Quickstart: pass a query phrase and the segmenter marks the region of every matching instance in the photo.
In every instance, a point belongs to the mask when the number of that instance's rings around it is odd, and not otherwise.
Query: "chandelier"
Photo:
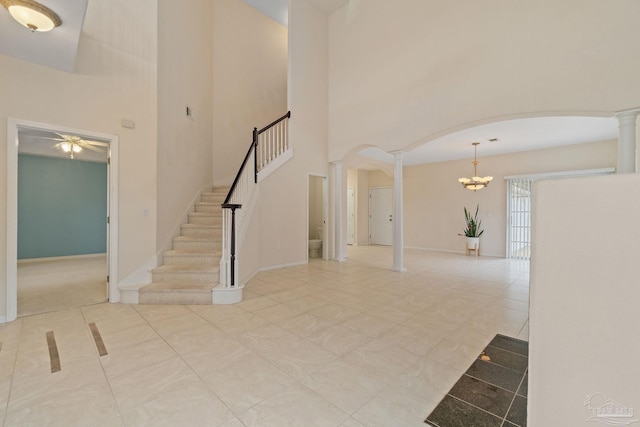
[[[477,142],[473,142],[472,144],[474,147],[474,160],[472,163],[473,165],[472,178],[468,178],[462,177],[457,180],[466,188],[475,192],[488,186],[491,181],[493,180],[493,176],[479,177],[477,171],[477,166],[479,162],[477,160],[477,146],[481,143]]]

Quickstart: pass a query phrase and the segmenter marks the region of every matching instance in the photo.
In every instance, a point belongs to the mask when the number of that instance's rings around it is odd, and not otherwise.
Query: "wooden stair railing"
[[[238,229],[247,229],[246,221],[250,219],[245,217],[241,208],[253,200],[258,182],[258,172],[268,165],[289,149],[288,132],[288,121],[291,116],[290,110],[283,116],[261,129],[254,128],[251,144],[227,195],[221,206],[223,210],[222,241],[222,257],[220,263],[220,285],[229,288],[233,288],[237,286],[238,271],[237,264],[238,241],[237,234]],[[253,172],[246,165],[253,162]],[[236,210],[240,210],[237,215]]]

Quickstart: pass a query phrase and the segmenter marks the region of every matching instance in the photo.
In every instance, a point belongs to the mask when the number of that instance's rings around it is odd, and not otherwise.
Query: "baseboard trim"
[[[70,260],[81,259],[93,258],[106,257],[107,253],[99,253],[95,254],[87,254],[67,256],[51,257],[37,258],[25,259],[17,260],[17,264],[25,264],[41,262],[58,261]]]
[[[304,265],[308,264],[308,261],[301,261],[299,262],[282,264],[278,265],[269,266],[265,267],[261,267],[258,271],[260,272],[274,270],[284,268],[297,266]]]

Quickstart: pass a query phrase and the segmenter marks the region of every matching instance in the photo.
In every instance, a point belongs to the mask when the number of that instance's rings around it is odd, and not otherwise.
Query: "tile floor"
[[[528,374],[528,342],[497,334],[465,373],[456,383],[426,420],[427,424],[436,427],[467,427],[473,425],[489,427],[526,427]]]
[[[5,426],[234,426],[382,426],[395,427],[426,426],[423,421],[496,334],[528,339],[528,264],[521,261],[414,250],[405,251],[406,274],[389,271],[392,258],[391,247],[352,247],[347,262],[312,260],[310,264],[259,273],[247,286],[243,303],[231,306],[172,306],[99,304],[21,318],[9,324],[0,325],[0,418]],[[52,330],[61,369],[53,374],[46,334]],[[108,354],[100,357],[90,326],[93,322]]]

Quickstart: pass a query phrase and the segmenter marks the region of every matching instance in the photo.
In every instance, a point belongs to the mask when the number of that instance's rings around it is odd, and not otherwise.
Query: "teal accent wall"
[[[25,259],[106,253],[107,215],[107,164],[101,163],[19,154],[18,161],[18,259]]]

